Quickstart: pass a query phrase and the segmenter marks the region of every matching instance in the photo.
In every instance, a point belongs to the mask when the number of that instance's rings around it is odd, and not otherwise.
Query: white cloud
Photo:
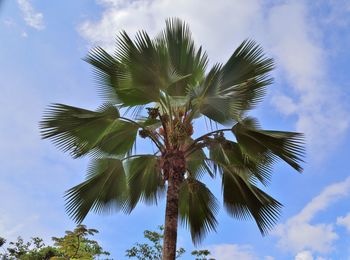
[[[277,107],[279,108],[280,112],[281,112],[286,115],[290,115],[295,113],[298,109],[298,107],[296,103],[294,102],[292,98],[282,94],[278,94],[280,95],[275,95],[272,99],[273,104]]]
[[[309,221],[319,212],[325,209],[334,202],[348,195],[350,190],[350,176],[348,178],[341,182],[336,183],[328,186],[317,196],[311,200],[295,218],[300,222],[305,222]]]
[[[18,5],[21,11],[22,11],[23,17],[28,26],[38,30],[41,30],[45,28],[44,22],[44,18],[42,13],[35,11],[35,10],[29,1],[30,0],[17,0]]]
[[[313,252],[307,251],[302,251],[300,252],[295,256],[294,260],[327,260],[326,258],[319,256],[315,258],[312,253]],[[330,260],[332,259],[327,259]]]
[[[252,24],[258,25],[261,15],[261,6],[260,1],[254,0],[249,0],[242,2],[238,5],[233,1],[224,0],[220,1],[208,0],[205,5],[199,0],[186,1],[186,0],[173,1],[169,0],[142,1],[138,0],[129,2],[109,0],[99,0],[98,3],[103,3],[106,8],[98,22],[85,21],[78,29],[82,36],[94,44],[98,44],[111,49],[114,45],[114,36],[121,30],[125,30],[131,34],[143,28],[153,35],[163,28],[165,19],[171,17],[179,17],[189,23],[197,43],[203,44],[214,61],[227,59],[234,49],[241,41],[247,37],[252,36]],[[225,24],[222,23],[222,16],[226,17]],[[210,16],[210,22],[207,21]]]
[[[303,252],[299,252],[295,257],[295,260],[314,260],[314,258],[311,252],[309,251],[301,251]]]
[[[332,82],[329,82],[326,58],[327,50],[321,45],[323,36],[312,22],[312,18],[306,1],[294,1],[290,2],[280,1],[271,5],[264,5],[261,1],[253,0],[243,1],[238,5],[236,1],[223,0],[219,1],[208,0],[204,6],[201,0],[180,0],[175,2],[170,0],[160,0],[148,1],[98,0],[105,8],[100,21],[86,21],[79,26],[78,31],[91,43],[101,45],[112,51],[115,35],[122,29],[132,34],[141,29],[146,29],[152,36],[163,27],[165,18],[176,16],[188,22],[194,35],[196,42],[202,44],[207,51],[212,62],[225,61],[240,42],[247,37],[251,37],[262,43],[264,47],[268,47],[272,55],[276,58],[279,77],[287,79],[295,99],[285,93],[275,94],[272,100],[273,104],[285,115],[297,115],[296,130],[306,134],[309,155],[316,159],[321,159],[340,142],[350,123],[350,117],[344,103]],[[225,16],[225,24],[221,21]]]
[[[272,234],[279,237],[278,245],[284,249],[297,253],[303,250],[308,250],[312,252],[327,253],[333,250],[333,243],[339,237],[334,230],[333,224],[326,224],[322,223],[316,224],[311,224],[312,219],[320,212],[340,199],[348,195],[350,191],[350,177],[341,182],[333,184],[325,188],[319,195],[314,198],[296,215],[287,220],[286,224],[278,224]]]
[[[350,231],[350,214],[349,212],[346,216],[342,217],[338,217],[337,220],[337,224],[340,225],[344,226],[347,230],[349,233]]]
[[[215,245],[210,247],[210,250],[212,254],[211,258],[212,257],[216,258],[214,259],[227,260],[235,259],[246,260],[255,260],[259,259],[253,254],[251,246],[247,245],[226,244],[221,244],[219,245]]]
[[[276,235],[280,236],[279,245],[281,247],[293,251],[298,251],[304,249],[310,249],[318,252],[325,253],[330,252],[333,248],[333,243],[339,236],[333,231],[333,225],[329,224],[312,224],[294,221],[295,220],[289,220],[286,224],[277,226],[275,233]]]
[[[98,3],[103,5],[117,7],[121,6],[121,5],[127,1],[123,0],[97,0]]]
[[[294,100],[283,95],[276,96],[272,101],[280,111],[287,115],[295,114],[298,117],[296,125],[297,130],[306,134],[309,155],[313,158],[322,159],[336,144],[335,139],[339,143],[349,126],[350,120],[349,114],[344,104],[336,87],[327,77],[328,73],[326,59],[328,50],[325,50],[322,45],[322,35],[313,23],[306,5],[299,1],[295,1],[272,8],[270,12],[269,23],[272,50],[276,57],[277,64],[281,69],[281,76],[285,76],[297,97]],[[331,145],[329,140],[333,140]]]

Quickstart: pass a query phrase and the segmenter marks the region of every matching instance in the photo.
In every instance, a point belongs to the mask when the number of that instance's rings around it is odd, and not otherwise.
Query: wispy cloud
[[[97,0],[98,3],[103,5],[117,7],[115,6],[120,6],[128,1],[122,0]]]
[[[215,259],[226,260],[236,259],[243,260],[259,260],[257,259],[266,260],[274,260],[275,258],[271,256],[258,257],[253,248],[251,245],[229,244],[216,244],[218,245],[213,245],[209,246],[209,249],[211,253],[211,257]]]
[[[337,220],[337,224],[345,227],[350,234],[350,214],[349,212],[346,216],[342,217],[338,217]]]
[[[253,252],[252,246],[248,245],[227,244],[221,244],[219,245],[215,245],[210,247],[210,252],[211,250],[212,255],[215,259],[226,260],[236,259],[245,260],[257,260],[258,258]]]
[[[318,256],[317,258],[314,257],[311,251],[304,250],[306,251],[302,251],[297,254],[294,259],[297,260],[332,260],[330,259]]]
[[[314,260],[314,258],[311,252],[309,251],[301,251],[303,252],[299,252],[295,257],[295,260]]]
[[[343,181],[333,184],[325,188],[319,195],[314,198],[296,215],[290,218],[283,224],[279,224],[275,229],[272,234],[278,237],[279,239],[278,245],[282,248],[297,253],[304,250],[312,252],[323,253],[328,253],[334,249],[334,241],[338,239],[338,235],[334,229],[334,224],[330,223],[330,224],[323,223],[313,224],[311,222],[316,215],[337,201],[349,195],[350,191],[350,177],[349,177]],[[347,221],[338,218],[338,222],[342,223]]]
[[[294,259],[297,260],[332,260],[330,259],[318,256],[316,259],[313,254],[312,253],[312,252],[305,250],[306,251],[302,251],[297,254]]]
[[[209,54],[215,61],[220,60],[227,59],[234,49],[240,42],[251,34],[250,26],[254,23],[260,22],[250,18],[254,17],[259,19],[261,11],[260,1],[254,0],[244,1],[238,5],[233,1],[220,1],[208,0],[204,6],[201,0],[186,1],[186,0],[173,1],[169,0],[139,1],[98,0],[97,2],[104,5],[105,9],[100,20],[96,21],[86,21],[81,24],[78,29],[82,36],[92,43],[101,45],[113,50],[115,35],[122,30],[126,30],[130,35],[141,29],[145,29],[153,35],[163,28],[165,19],[171,17],[179,17],[189,23],[193,32],[197,43],[203,44]],[[222,17],[226,17],[225,24],[222,23]],[[210,23],[207,21],[210,16]]]
[[[350,121],[350,116],[347,110],[347,104],[343,102],[338,88],[331,83],[328,77],[329,72],[327,68],[328,65],[326,61],[327,51],[322,45],[322,38],[327,36],[320,33],[313,22],[307,5],[299,1],[295,1],[273,7],[270,11],[268,22],[269,34],[271,41],[271,47],[280,68],[280,76],[285,78],[291,87],[288,91],[292,90],[292,95],[286,95],[287,92],[275,95],[273,99],[273,103],[280,111],[286,115],[296,115],[297,119],[296,126],[297,130],[306,134],[309,151],[309,153],[313,159],[322,159],[339,142],[341,142],[343,136],[349,127]]]
[[[44,19],[44,17],[42,13],[36,11],[32,5],[29,0],[17,0],[18,5],[23,15],[23,17],[27,25],[37,30],[41,30],[45,28]]]

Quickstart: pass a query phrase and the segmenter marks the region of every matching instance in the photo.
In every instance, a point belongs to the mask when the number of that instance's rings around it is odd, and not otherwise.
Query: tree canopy
[[[0,254],[0,259],[9,260],[63,260],[70,259],[68,260],[81,259],[101,259],[100,256],[110,256],[109,252],[103,250],[97,241],[89,239],[88,236],[92,236],[99,232],[94,229],[89,229],[84,225],[79,225],[72,231],[66,231],[64,237],[52,237],[54,244],[51,246],[46,246],[41,238],[37,237],[33,237],[27,242],[24,241],[22,237],[18,237],[16,242],[9,242],[9,247],[3,250],[4,252]],[[0,248],[4,246],[6,242],[5,238],[0,238]],[[109,259],[105,258],[103,259],[107,260]]]

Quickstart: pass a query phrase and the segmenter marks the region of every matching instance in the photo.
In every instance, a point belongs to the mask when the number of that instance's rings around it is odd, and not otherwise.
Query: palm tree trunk
[[[175,178],[176,174],[168,179],[168,185],[166,202],[165,225],[164,235],[162,260],[175,260],[176,254],[177,231],[178,223],[178,210],[179,194],[181,182],[181,178]]]

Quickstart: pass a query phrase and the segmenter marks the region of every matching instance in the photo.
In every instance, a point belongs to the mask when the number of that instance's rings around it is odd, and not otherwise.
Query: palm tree
[[[93,158],[85,181],[65,193],[67,213],[80,224],[90,211],[107,212],[117,208],[129,214],[139,202],[155,203],[166,193],[165,229],[163,251],[163,259],[175,259],[178,219],[189,229],[194,243],[199,243],[208,231],[215,230],[217,224],[216,215],[218,208],[218,201],[205,184],[201,181],[203,176],[221,177],[224,206],[229,215],[239,219],[254,218],[262,235],[266,234],[277,221],[282,205],[258,187],[269,183],[273,163],[280,158],[300,173],[303,154],[303,137],[301,133],[261,130],[257,119],[247,116],[247,112],[253,108],[262,100],[267,86],[273,83],[269,73],[274,67],[272,59],[266,58],[260,46],[251,40],[245,40],[234,52],[225,64],[216,64],[207,72],[208,57],[202,48],[196,48],[187,25],[178,19],[168,19],[164,30],[152,40],[146,32],[140,30],[132,40],[125,31],[118,36],[115,54],[110,54],[100,47],[92,49],[84,60],[93,66],[99,89],[104,101],[103,105],[94,111],[61,104],[54,104],[49,107],[40,124],[42,137],[52,140],[55,145],[75,158],[88,155]],[[135,144],[143,139],[150,139],[158,151],[148,154],[135,154]],[[204,119],[211,124],[210,132],[194,138],[194,123]]]

